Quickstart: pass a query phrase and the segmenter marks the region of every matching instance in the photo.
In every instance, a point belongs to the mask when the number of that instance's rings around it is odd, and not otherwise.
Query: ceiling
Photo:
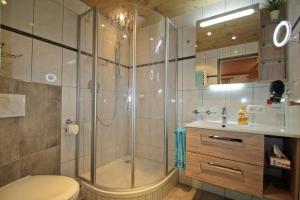
[[[96,6],[99,2],[104,3],[116,3],[114,2],[121,3],[136,3],[140,5],[142,5],[157,11],[158,12],[164,16],[173,17],[190,11],[199,8],[221,1],[222,0],[80,0],[83,2],[92,7]]]

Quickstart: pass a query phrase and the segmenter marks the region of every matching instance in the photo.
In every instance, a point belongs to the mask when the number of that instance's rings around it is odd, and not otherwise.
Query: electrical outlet
[[[247,108],[247,112],[250,113],[261,113],[265,112],[265,106],[263,105],[248,105]]]

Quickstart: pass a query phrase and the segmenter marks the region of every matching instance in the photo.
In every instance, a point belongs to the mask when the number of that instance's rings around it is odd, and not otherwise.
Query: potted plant
[[[284,0],[267,0],[267,2],[266,6],[269,12],[270,12],[270,16],[271,20],[277,20],[279,17],[280,12],[280,8],[283,6],[284,2]]]

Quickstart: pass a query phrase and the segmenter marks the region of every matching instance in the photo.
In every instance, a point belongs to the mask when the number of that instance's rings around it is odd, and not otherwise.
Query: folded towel
[[[179,128],[175,130],[174,144],[175,148],[174,155],[174,164],[175,168],[181,169],[185,169],[186,163],[186,129],[184,128]]]

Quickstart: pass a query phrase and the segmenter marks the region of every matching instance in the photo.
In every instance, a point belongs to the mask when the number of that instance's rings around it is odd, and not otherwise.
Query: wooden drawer
[[[263,166],[264,164],[264,136],[262,135],[246,133],[229,132],[223,131],[211,130],[195,128],[188,128],[187,131],[186,145],[187,151],[201,154],[208,155],[231,160],[236,161]]]
[[[263,167],[224,159],[217,158],[200,154],[193,153],[187,152],[186,176],[191,177],[196,179],[223,187],[238,191],[249,194],[257,196],[262,196],[263,192]]]

